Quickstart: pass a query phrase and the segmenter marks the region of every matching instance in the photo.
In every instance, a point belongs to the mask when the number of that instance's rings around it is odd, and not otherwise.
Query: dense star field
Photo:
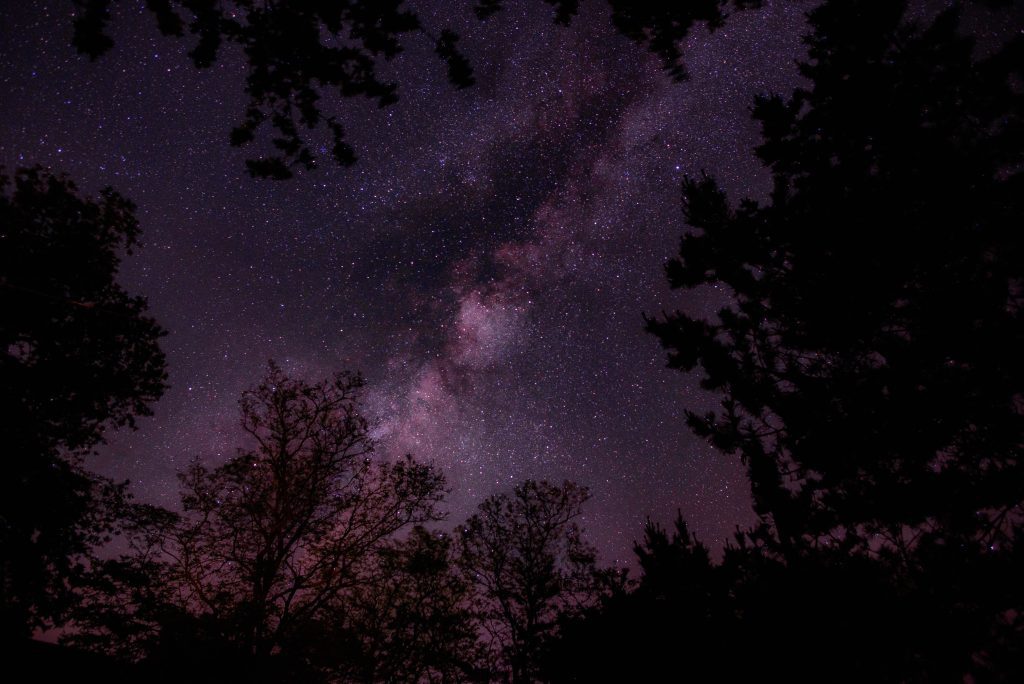
[[[748,113],[756,92],[788,92],[796,85],[805,7],[793,2],[766,2],[763,9],[738,14],[712,35],[697,29],[683,48],[692,80],[673,84],[656,58],[613,32],[604,4],[586,3],[570,28],[556,26],[544,2],[521,3],[480,25],[464,3],[413,3],[427,27],[455,26],[475,70],[476,86],[456,91],[427,41],[414,41],[388,68],[399,82],[399,103],[384,109],[355,99],[336,103],[360,161],[348,169],[324,159],[320,169],[283,182],[253,179],[244,172],[245,151],[226,142],[245,105],[240,57],[228,49],[213,68],[197,73],[187,58],[187,42],[160,37],[142,1],[119,8],[112,26],[115,50],[95,64],[74,52],[67,2],[10,3],[0,20],[0,58],[5,101],[0,116],[0,163],[9,168],[37,164],[68,173],[88,195],[109,184],[137,203],[144,248],[125,262],[121,280],[128,290],[148,297],[151,313],[164,328],[171,388],[134,433],[117,433],[90,463],[97,471],[130,480],[139,499],[175,507],[178,471],[196,456],[218,464],[238,445],[237,401],[241,391],[259,381],[271,357],[292,373],[315,380],[341,368],[361,370],[368,380],[366,407],[382,450],[436,462],[448,477],[450,526],[464,518],[480,500],[525,478],[578,481],[593,491],[583,523],[607,562],[627,563],[645,517],[667,522],[679,508],[697,534],[715,547],[752,519],[747,482],[738,461],[717,454],[685,428],[683,409],[705,410],[716,403],[683,374],[668,370],[656,339],[643,331],[643,313],[713,311],[723,300],[713,289],[688,300],[668,290],[662,267],[684,230],[679,198],[681,178],[707,169],[735,196],[763,196],[768,178],[750,152],[759,137]]]

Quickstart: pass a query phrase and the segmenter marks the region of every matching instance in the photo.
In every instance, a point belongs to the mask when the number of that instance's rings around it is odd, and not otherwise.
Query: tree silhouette
[[[1021,642],[1024,601],[1016,581],[1024,497],[1022,370],[1024,282],[1021,88],[1024,42],[1019,35],[1003,45],[976,46],[960,27],[958,8],[947,10],[922,28],[904,20],[904,3],[828,2],[810,13],[809,60],[800,66],[810,85],[789,97],[759,97],[753,111],[765,138],[756,153],[772,172],[773,188],[767,204],[747,199],[733,207],[712,177],[688,178],[683,187],[684,214],[691,228],[666,270],[673,288],[724,285],[734,298],[713,320],[677,313],[647,323],[670,353],[669,366],[688,371],[699,368],[703,387],[723,394],[721,412],[687,415],[692,429],[746,464],[761,525],[748,537],[761,554],[773,555],[795,568],[812,552],[868,555],[883,562],[908,601],[941,606],[959,621],[958,638],[941,640],[960,673],[988,668],[988,654]]]
[[[678,518],[672,533],[649,521],[645,527],[643,541],[634,545],[641,572],[639,580],[626,592],[626,586],[606,596],[599,605],[563,620],[558,639],[545,662],[548,675],[555,682],[620,681],[664,681],[673,677],[672,673],[696,681],[722,680],[735,681],[728,675],[738,673],[729,663],[730,650],[738,644],[733,604],[726,593],[730,587],[726,570],[712,562],[707,548],[689,533],[683,520]]]
[[[961,681],[962,672],[972,670],[986,681],[1012,681],[1019,670],[1019,638],[986,633],[991,624],[979,618],[975,606],[956,602],[965,597],[961,587],[945,585],[956,575],[933,567],[935,576],[908,581],[883,560],[838,549],[817,549],[782,559],[740,534],[718,563],[712,561],[707,550],[678,520],[671,536],[649,524],[643,542],[636,547],[642,574],[631,590],[614,592],[596,607],[564,621],[543,665],[552,682],[624,681],[762,681],[816,682],[913,681]],[[1008,574],[989,573],[974,580],[1009,584],[1015,580]]]
[[[241,398],[241,425],[254,443],[223,465],[210,470],[196,461],[182,476],[184,513],[181,521],[169,529],[165,551],[171,559],[169,581],[177,592],[177,602],[187,612],[216,626],[221,640],[243,656],[261,662],[273,655],[302,655],[303,636],[325,627],[350,599],[352,593],[379,579],[378,554],[388,552],[392,536],[405,527],[439,518],[438,505],[443,497],[443,478],[434,468],[406,459],[388,463],[375,458],[365,419],[359,414],[358,399],[363,383],[359,376],[341,372],[316,385],[288,377],[273,362],[265,379]]]
[[[139,231],[132,203],[108,188],[95,200],[80,197],[73,183],[65,177],[36,168],[16,170],[13,177],[0,175],[0,370],[1,436],[7,458],[5,475],[0,482],[0,608],[3,636],[24,636],[61,618],[72,601],[71,585],[82,568],[82,557],[116,528],[119,507],[126,503],[123,487],[85,471],[80,460],[111,429],[134,426],[135,417],[150,414],[149,406],[165,389],[164,357],[157,342],[164,333],[146,313],[146,300],[130,295],[115,282],[122,256],[137,246]]]
[[[475,589],[474,611],[487,645],[492,668],[511,677],[511,682],[531,682],[543,677],[540,669],[544,653],[557,630],[559,617],[573,614],[596,604],[605,589],[614,585],[615,573],[597,570],[595,549],[586,542],[576,521],[589,494],[586,489],[568,481],[559,486],[528,480],[516,487],[511,494],[496,494],[481,503],[477,512],[456,531],[458,564]]]
[[[745,200],[735,211],[709,176],[685,181],[685,218],[699,233],[687,234],[667,273],[675,288],[722,282],[735,293],[735,304],[720,311],[718,322],[677,314],[648,326],[671,351],[670,365],[688,370],[701,366],[704,387],[726,393],[721,414],[689,415],[691,427],[727,451],[740,453],[749,467],[758,512],[770,518],[782,541],[827,535],[840,527],[848,543],[865,543],[877,534],[898,547],[908,541],[905,527],[971,535],[988,544],[1002,540],[1022,501],[1020,377],[1022,329],[1021,191],[1021,95],[1010,79],[1020,75],[1023,42],[1018,38],[985,60],[972,57],[971,40],[957,34],[957,13],[948,10],[924,31],[903,24],[901,4],[829,3],[812,13],[811,61],[801,68],[814,85],[789,99],[760,98],[754,112],[765,134],[757,155],[773,170],[774,189],[768,206]]]
[[[189,618],[178,603],[172,580],[171,568],[162,552],[165,532],[179,522],[178,514],[159,507],[127,501],[119,509],[115,546],[122,550],[115,554],[109,547],[104,554],[90,557],[75,587],[75,601],[68,613],[67,624],[60,637],[60,643],[77,650],[97,652],[124,662],[136,663],[154,656],[172,640],[171,632]]]

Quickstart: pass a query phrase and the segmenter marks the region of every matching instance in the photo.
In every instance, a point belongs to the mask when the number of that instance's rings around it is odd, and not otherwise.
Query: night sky
[[[715,547],[753,519],[745,476],[735,459],[718,454],[687,431],[682,411],[711,409],[716,400],[698,390],[695,379],[667,369],[656,338],[643,332],[643,316],[664,310],[713,311],[725,298],[716,292],[670,293],[661,270],[684,229],[679,199],[680,178],[707,169],[735,196],[763,196],[768,177],[750,152],[759,134],[748,113],[755,93],[793,89],[805,8],[793,2],[766,2],[763,10],[740,13],[713,35],[698,29],[683,48],[692,80],[672,84],[656,59],[613,32],[604,3],[590,2],[569,29],[554,25],[550,7],[539,1],[516,3],[484,25],[475,21],[466,2],[411,3],[428,27],[454,26],[475,69],[477,86],[456,92],[426,39],[407,38],[407,51],[387,68],[399,81],[399,104],[382,110],[364,101],[325,101],[343,113],[359,163],[340,169],[324,158],[321,169],[284,182],[251,179],[243,161],[260,150],[230,148],[227,133],[241,118],[243,64],[229,49],[213,69],[197,72],[186,56],[188,43],[160,37],[142,2],[123,2],[113,22],[114,51],[92,64],[70,45],[71,5],[64,0],[5,4],[0,23],[0,163],[9,168],[38,164],[67,173],[90,195],[109,184],[137,203],[144,248],[126,261],[120,282],[132,293],[148,296],[151,314],[171,333],[163,340],[172,386],[137,432],[117,434],[89,463],[99,472],[130,480],[139,499],[174,507],[177,500],[176,472],[197,455],[215,464],[238,446],[237,399],[261,378],[268,358],[313,381],[343,367],[364,372],[368,382],[366,409],[385,454],[409,453],[442,466],[451,490],[449,528],[486,496],[526,478],[578,481],[592,490],[584,524],[606,562],[628,562],[646,516],[668,523],[679,508],[700,537]]]

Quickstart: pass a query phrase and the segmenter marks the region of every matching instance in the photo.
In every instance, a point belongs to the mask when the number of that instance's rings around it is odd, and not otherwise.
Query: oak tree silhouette
[[[273,362],[265,379],[241,398],[241,426],[252,442],[224,464],[211,469],[197,461],[182,475],[184,515],[166,530],[164,552],[171,558],[167,582],[176,589],[178,605],[189,614],[218,626],[221,640],[245,656],[262,662],[273,655],[304,657],[305,635],[327,628],[339,611],[344,612],[359,591],[381,579],[378,555],[390,553],[393,535],[410,526],[439,519],[444,481],[437,469],[406,458],[391,462],[378,458],[359,408],[362,377],[342,371],[314,385],[288,376]]]

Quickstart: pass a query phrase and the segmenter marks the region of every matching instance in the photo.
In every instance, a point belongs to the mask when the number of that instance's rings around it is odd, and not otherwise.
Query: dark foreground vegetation
[[[913,24],[899,2],[825,2],[811,13],[804,87],[786,96],[758,97],[752,113],[764,132],[757,154],[773,175],[768,200],[728,199],[711,176],[687,179],[681,191],[686,234],[666,273],[674,289],[724,285],[733,301],[709,320],[676,313],[648,319],[648,329],[668,350],[670,367],[698,374],[704,387],[722,396],[718,413],[688,415],[691,429],[746,465],[759,524],[743,529],[717,560],[680,519],[671,530],[649,524],[636,548],[641,573],[634,579],[601,567],[576,521],[588,495],[583,486],[529,481],[482,501],[475,516],[451,528],[440,522],[446,482],[431,464],[378,459],[360,411],[361,378],[345,371],[318,382],[290,377],[276,366],[239,403],[246,441],[226,464],[195,463],[181,475],[181,508],[177,513],[134,502],[124,486],[89,473],[82,460],[109,429],[133,424],[162,393],[166,377],[159,328],[115,281],[119,260],[139,234],[131,204],[112,191],[85,200],[67,179],[36,168],[4,178],[0,200],[0,364],[7,473],[0,484],[0,606],[5,644],[16,644],[41,629],[61,625],[64,643],[92,654],[34,645],[19,656],[37,664],[173,681],[776,681],[1012,682],[1024,680],[1024,248],[1024,40],[967,34],[958,4]],[[232,3],[251,15],[246,25],[215,21],[220,2],[152,2],[163,31],[184,33],[174,11],[194,12],[198,66],[214,58],[219,39],[252,45],[310,22],[331,22],[318,3]],[[311,167],[291,115],[317,120],[322,114],[302,88],[340,83],[293,61],[299,90],[282,90],[262,62],[275,55],[254,49],[250,90],[255,102],[235,142],[267,117],[282,133],[280,158],[257,163],[253,171],[286,177],[295,163]],[[659,53],[680,77],[678,42],[694,21],[720,22],[754,2],[687,2],[690,14],[611,2],[619,29]],[[412,30],[419,24],[374,4],[340,3],[339,25]],[[84,2],[78,43],[102,53],[102,15],[107,2]],[[459,83],[469,80],[450,35],[436,43]],[[367,79],[356,94],[386,95]],[[553,2],[564,20],[576,4]],[[483,2],[481,15],[500,9],[500,3]],[[114,538],[122,555],[103,553]]]

